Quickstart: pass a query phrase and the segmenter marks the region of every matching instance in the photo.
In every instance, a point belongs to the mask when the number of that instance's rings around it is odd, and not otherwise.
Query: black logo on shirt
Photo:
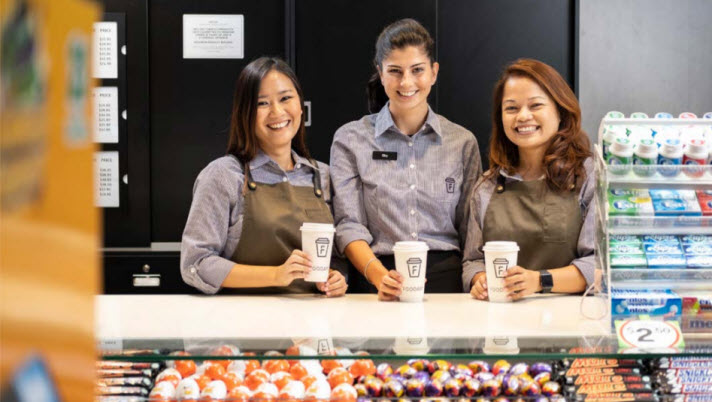
[[[445,179],[446,189],[447,193],[454,193],[455,191],[455,179],[451,177],[449,177]]]

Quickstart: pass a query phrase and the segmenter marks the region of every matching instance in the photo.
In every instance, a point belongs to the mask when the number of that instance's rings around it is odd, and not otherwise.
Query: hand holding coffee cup
[[[329,275],[329,270],[333,245],[333,238],[335,230],[333,224],[310,223],[304,222],[300,228],[302,236],[302,249],[309,257],[312,263],[310,273],[303,279],[308,282],[327,282]]]
[[[516,267],[519,248],[516,242],[506,241],[489,241],[484,245],[483,249],[485,256],[485,269],[486,275],[479,275],[473,287],[478,286],[478,290],[481,295],[482,288],[486,289],[486,293],[490,301],[497,302],[507,302],[512,301],[508,296],[505,280],[508,276],[509,269]],[[485,280],[485,284],[480,283]],[[514,281],[510,281],[512,286]]]
[[[426,276],[427,258],[428,247],[425,242],[415,241],[402,241],[396,243],[393,248],[396,270],[402,279],[402,285],[399,300],[407,302],[419,302],[423,300]]]

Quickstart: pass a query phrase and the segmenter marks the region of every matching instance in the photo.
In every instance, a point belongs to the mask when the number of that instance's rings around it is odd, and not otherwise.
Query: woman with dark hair
[[[470,214],[464,254],[463,285],[477,299],[488,299],[482,245],[488,241],[516,241],[519,247],[518,266],[508,268],[505,285],[509,299],[515,300],[536,292],[579,293],[594,281],[594,226],[595,208],[593,204],[595,181],[589,137],[581,128],[581,111],[575,95],[558,72],[546,64],[533,59],[519,59],[508,66],[495,86],[489,156],[490,168],[477,183],[470,200]]]
[[[380,300],[396,300],[401,293],[403,278],[396,272],[392,249],[396,241],[424,241],[429,247],[427,262],[425,292],[461,292],[461,251],[465,220],[463,216],[468,193],[481,171],[481,163],[476,139],[471,132],[434,113],[428,104],[427,98],[437,78],[439,66],[434,59],[434,42],[427,30],[414,19],[402,19],[386,27],[378,37],[374,61],[375,72],[368,85],[369,111],[374,113],[340,127],[335,134],[331,150],[331,176],[334,189],[334,209],[337,226],[336,245],[349,259],[357,271],[350,278],[350,287],[358,286],[360,291],[377,291]]]
[[[247,64],[238,78],[234,94],[227,155],[212,162],[197,176],[193,191],[193,200],[182,239],[181,260],[181,274],[186,283],[206,293],[215,293],[222,288],[238,288],[241,293],[308,292],[322,291],[328,296],[339,296],[345,293],[347,286],[343,275],[334,269],[330,270],[327,282],[315,284],[303,280],[311,270],[309,255],[301,251],[300,227],[303,222],[320,223],[333,223],[330,207],[330,187],[328,167],[311,159],[305,144],[305,128],[303,118],[303,93],[295,75],[289,66],[281,59],[262,57]]]

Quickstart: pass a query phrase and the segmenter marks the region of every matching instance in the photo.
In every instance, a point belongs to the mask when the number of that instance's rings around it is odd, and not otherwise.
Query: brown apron
[[[333,223],[333,218],[330,210],[323,198],[319,171],[313,171],[313,187],[293,186],[287,182],[272,184],[256,183],[252,177],[248,163],[244,163],[245,185],[243,189],[243,219],[241,237],[230,260],[240,264],[251,265],[277,266],[284,263],[294,249],[302,249],[300,228],[303,222],[320,223]],[[297,278],[288,287],[273,287],[242,289],[230,289],[230,292],[245,293],[309,293],[317,291],[315,284]],[[311,160],[313,166],[317,165]]]
[[[497,180],[497,184],[485,214],[483,229],[483,241],[516,241],[519,247],[518,265],[531,270],[540,270],[564,267],[570,264],[577,256],[577,246],[583,219],[576,191],[555,192],[548,189],[545,180],[506,182],[501,174]]]

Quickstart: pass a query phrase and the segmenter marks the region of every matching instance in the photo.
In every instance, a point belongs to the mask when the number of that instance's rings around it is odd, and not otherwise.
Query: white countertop
[[[540,338],[605,336],[611,333],[609,315],[597,320],[587,319],[580,312],[581,296],[536,295],[513,303],[492,303],[476,300],[467,294],[427,294],[423,303],[378,302],[375,295],[354,295],[331,299],[313,295],[249,296],[137,295],[101,295],[96,297],[95,312],[95,326],[97,339],[216,338],[281,338],[327,336],[345,338],[366,337],[373,338],[417,336],[457,338],[462,337],[511,336]],[[586,311],[602,311],[608,299],[588,297],[585,302]]]

